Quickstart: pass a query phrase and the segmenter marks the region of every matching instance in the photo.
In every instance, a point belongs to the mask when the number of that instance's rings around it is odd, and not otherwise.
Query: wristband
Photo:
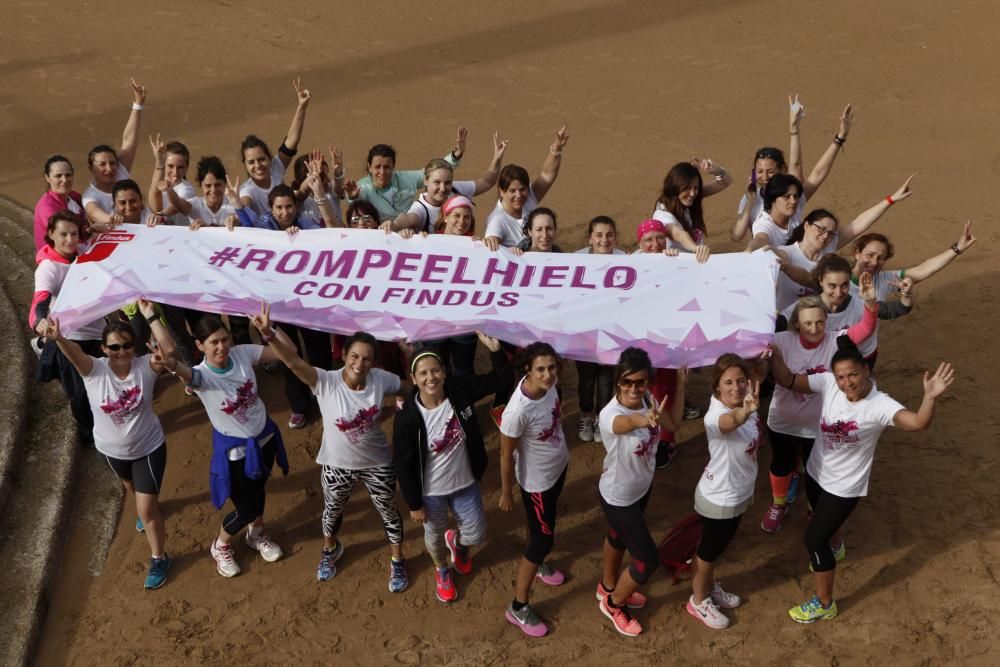
[[[960,249],[958,246],[957,242],[952,244],[950,248],[956,255],[960,255],[963,254],[964,250]]]
[[[293,157],[297,154],[297,150],[289,148],[283,141],[279,147],[278,152],[285,155],[289,157]]]
[[[133,101],[132,107],[131,107],[133,111],[142,111],[144,108],[142,104],[134,103]]]
[[[723,183],[726,173],[725,169],[720,167],[719,172],[713,175],[716,181],[720,183]]]
[[[840,147],[843,147],[846,141],[846,138],[842,138],[838,135],[840,134],[835,134],[833,138],[833,143]]]
[[[892,206],[895,202],[894,199],[890,196],[886,196],[885,201],[890,205],[888,206]]]
[[[153,314],[145,318],[146,322],[150,324],[151,324],[159,319],[159,315],[158,314],[154,312]]]
[[[549,151],[551,155],[556,156],[561,156],[563,151],[554,149],[550,146],[550,147]]]

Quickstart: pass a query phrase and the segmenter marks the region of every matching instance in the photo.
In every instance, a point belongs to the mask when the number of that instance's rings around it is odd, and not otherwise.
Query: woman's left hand
[[[300,77],[298,77],[292,82],[297,95],[298,105],[301,107],[307,106],[311,98],[311,94],[309,90],[302,87]]]
[[[298,226],[292,225],[285,229],[285,231],[289,237],[293,238],[301,231]]]
[[[143,107],[146,98],[147,92],[145,87],[135,82],[134,78],[130,78],[130,86],[133,93],[133,103]]]
[[[480,331],[476,331],[477,339],[491,352],[498,352],[501,347],[500,341],[497,338],[489,336]]]
[[[925,398],[935,399],[942,394],[954,382],[954,369],[950,363],[942,362],[933,376],[929,376],[927,372],[924,373],[923,381]]]
[[[468,130],[463,126],[459,126],[457,130],[455,143],[451,153],[454,158],[460,160],[464,155],[466,148],[468,134]]]
[[[146,318],[152,317],[155,313],[155,304],[141,296],[136,302],[140,312]]]
[[[711,252],[709,246],[703,244],[698,246],[694,254],[696,259],[697,263],[702,264],[706,263],[709,259]]]
[[[494,149],[493,162],[500,162],[510,142],[506,139],[501,141],[499,138],[498,132],[494,132],[493,137]]]
[[[567,143],[570,136],[567,131],[567,126],[563,125],[556,133],[556,138],[551,147],[553,153],[561,153]]]
[[[864,302],[868,303],[872,303],[876,301],[877,295],[872,274],[868,272],[864,272],[860,274],[859,281],[859,295]]]
[[[248,315],[248,319],[261,334],[269,334],[272,328],[272,324],[270,318],[270,306],[266,301],[262,300],[260,306],[260,310],[258,314]]]
[[[752,379],[748,381],[748,389],[743,401],[743,408],[749,413],[756,412],[759,408],[759,398],[760,384]]]
[[[973,245],[978,239],[971,233],[971,221],[967,221],[964,226],[963,232],[956,244],[960,252],[963,252]]]
[[[891,197],[894,203],[897,203],[907,198],[913,194],[910,188],[910,183],[916,175],[911,175],[903,184]]]
[[[797,93],[794,97],[790,94],[788,98],[789,104],[789,129],[790,133],[794,134],[798,132],[801,121],[805,114],[805,108],[800,102]]]
[[[842,139],[846,139],[850,131],[853,120],[853,114],[852,105],[848,102],[840,118],[840,124],[838,134]]]

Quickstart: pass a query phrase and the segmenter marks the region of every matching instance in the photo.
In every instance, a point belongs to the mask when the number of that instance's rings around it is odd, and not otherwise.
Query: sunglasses
[[[622,378],[618,380],[618,385],[623,388],[628,389],[630,388],[643,389],[647,387],[649,383],[648,378],[638,379]]]
[[[350,219],[350,223],[356,224],[362,222],[368,223],[374,221],[374,217],[365,213],[364,215],[352,215]]]
[[[135,345],[131,342],[126,342],[121,344],[108,344],[104,346],[112,352],[117,352],[121,350],[131,350]]]
[[[783,156],[779,151],[771,148],[761,148],[755,155],[755,160],[766,159],[770,159],[781,163]]]

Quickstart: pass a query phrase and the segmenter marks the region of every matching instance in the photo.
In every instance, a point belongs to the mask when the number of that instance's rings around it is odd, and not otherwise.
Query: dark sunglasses
[[[116,352],[122,350],[131,350],[135,345],[131,342],[126,342],[121,344],[107,344],[104,346],[111,351]]]
[[[766,159],[770,159],[780,163],[783,161],[783,156],[780,151],[773,148],[761,148],[755,155],[755,160]]]
[[[637,380],[625,378],[618,379],[618,385],[626,389],[634,387],[638,389],[642,389],[647,387],[649,383],[648,378],[639,379]]]

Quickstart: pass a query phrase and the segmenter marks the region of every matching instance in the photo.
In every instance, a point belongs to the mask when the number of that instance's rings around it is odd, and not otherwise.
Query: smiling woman
[[[45,162],[44,173],[47,189],[35,205],[34,212],[34,239],[36,252],[46,245],[48,219],[55,213],[66,210],[80,217],[81,223],[84,219],[81,194],[73,190],[74,178],[74,169],[68,158],[61,155],[53,155]],[[86,241],[86,231],[84,227],[81,232]]]

